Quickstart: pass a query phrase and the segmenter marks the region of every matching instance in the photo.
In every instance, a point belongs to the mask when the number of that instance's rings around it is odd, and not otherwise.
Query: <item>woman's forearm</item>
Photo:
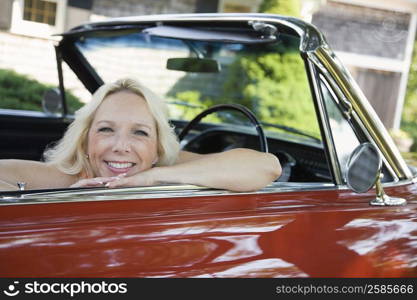
[[[42,162],[14,159],[8,159],[4,160],[0,160],[0,189],[4,189],[10,187],[9,189],[17,189],[17,182],[24,182],[26,185],[26,189],[41,189],[50,188],[67,187],[73,183],[74,183],[74,176],[68,175],[61,172],[57,169]]]
[[[16,186],[2,180],[0,180],[0,191],[4,191],[17,190],[18,188],[16,184]]]
[[[228,151],[214,154],[204,155],[184,161],[172,166],[157,167],[130,177],[123,178],[117,181],[109,182],[109,187],[152,185],[160,183],[171,183],[190,184],[234,191],[252,191],[260,189],[271,183],[281,175],[281,167],[277,158],[273,155],[260,152],[248,149],[234,149]]]
[[[281,168],[278,160],[274,155],[259,152],[248,149],[234,149],[226,152],[218,153],[204,156],[201,158],[168,167],[161,167],[155,171],[157,180],[163,182],[176,182],[186,184],[192,184],[236,191],[253,191],[264,187],[272,182],[281,175]]]

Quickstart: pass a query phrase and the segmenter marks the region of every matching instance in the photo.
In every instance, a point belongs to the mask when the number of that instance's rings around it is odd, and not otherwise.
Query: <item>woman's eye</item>
[[[102,127],[98,129],[98,132],[112,132],[113,131],[112,128],[108,127]]]
[[[136,135],[145,136],[149,136],[149,135],[146,131],[142,130],[135,130],[134,133]]]

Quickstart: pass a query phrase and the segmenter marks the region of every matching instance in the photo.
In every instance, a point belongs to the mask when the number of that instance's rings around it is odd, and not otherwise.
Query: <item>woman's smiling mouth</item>
[[[129,171],[130,169],[136,165],[136,163],[128,162],[107,161],[106,161],[105,162],[106,164],[110,170],[114,173],[125,173]]]

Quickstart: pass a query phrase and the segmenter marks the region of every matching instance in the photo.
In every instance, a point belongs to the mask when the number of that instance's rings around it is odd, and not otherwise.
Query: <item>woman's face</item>
[[[145,101],[142,97],[129,91],[120,91],[107,96],[97,110],[88,134],[88,147],[87,152],[94,176],[110,177],[125,173],[129,176],[151,168],[158,158],[157,153],[157,137],[156,122],[151,114]]]

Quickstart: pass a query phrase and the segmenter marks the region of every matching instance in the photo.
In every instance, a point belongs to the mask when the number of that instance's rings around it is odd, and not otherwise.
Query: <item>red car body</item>
[[[373,197],[373,193],[359,195],[349,191],[321,191],[262,194],[212,196],[82,202],[4,206],[0,211],[2,232],[0,238],[1,248],[2,274],[13,277],[185,277],[413,277],[417,275],[416,239],[417,219],[415,208],[417,204],[415,183],[386,190],[391,194],[397,194],[412,200],[407,206],[395,207],[370,207],[367,202]]]

